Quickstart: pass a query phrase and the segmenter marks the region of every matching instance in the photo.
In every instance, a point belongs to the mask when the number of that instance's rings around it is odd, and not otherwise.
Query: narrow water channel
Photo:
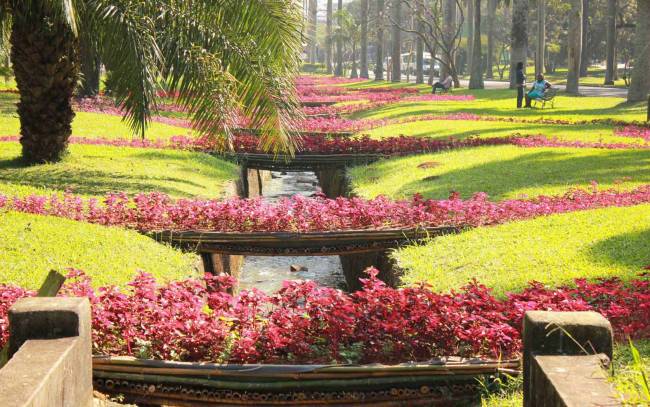
[[[254,287],[267,293],[271,293],[281,288],[283,280],[312,280],[323,286],[338,288],[344,288],[345,281],[338,256],[246,256],[240,278],[240,289],[249,289]],[[320,191],[315,174],[310,172],[272,172],[272,179],[264,184],[263,193],[263,199],[273,202],[284,197],[288,197],[298,194],[309,196]],[[294,272],[291,271],[291,265],[301,266],[306,270]]]

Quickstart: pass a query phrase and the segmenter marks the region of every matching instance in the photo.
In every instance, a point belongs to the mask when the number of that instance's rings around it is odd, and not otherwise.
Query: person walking
[[[524,93],[526,85],[526,78],[523,70],[524,68],[523,62],[518,62],[516,66],[516,77],[517,99],[517,108],[522,108],[523,101],[524,97]]]

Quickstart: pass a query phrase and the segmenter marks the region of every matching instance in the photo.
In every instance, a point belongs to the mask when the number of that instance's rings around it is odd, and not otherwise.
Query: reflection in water
[[[240,289],[248,289],[254,287],[268,293],[272,293],[280,288],[283,280],[312,280],[323,286],[341,288],[344,284],[344,279],[338,256],[295,256],[291,257],[281,256],[246,256],[240,278]],[[286,173],[272,172],[272,179],[265,183],[263,193],[264,199],[272,202],[284,197],[289,197],[296,194],[309,196],[320,190],[316,176],[312,173],[306,172],[292,172]],[[298,265],[306,267],[307,271],[290,272],[291,265]]]

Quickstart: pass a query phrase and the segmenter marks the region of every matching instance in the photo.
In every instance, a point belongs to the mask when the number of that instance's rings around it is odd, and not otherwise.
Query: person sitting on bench
[[[432,94],[436,94],[436,89],[441,89],[441,93],[442,93],[449,90],[450,89],[452,85],[453,79],[449,74],[442,82],[439,81],[433,84],[432,90]]]
[[[526,94],[525,99],[526,99],[526,103],[525,107],[529,108],[533,107],[531,105],[532,100],[537,99],[541,99],[544,95],[547,90],[553,86],[549,82],[545,80],[543,74],[539,74],[536,81],[533,84],[530,91]]]

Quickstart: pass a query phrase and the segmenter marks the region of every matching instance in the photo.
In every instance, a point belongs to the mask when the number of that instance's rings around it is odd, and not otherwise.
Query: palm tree
[[[394,0],[391,7],[393,24],[392,25],[391,46],[392,44],[391,57],[391,64],[392,68],[391,73],[391,82],[401,82],[401,31],[400,27],[401,17],[401,0]]]
[[[487,45],[486,68],[486,79],[493,79],[494,60],[495,46],[495,42],[496,36],[495,31],[496,9],[497,11],[499,0],[488,0],[487,19]]]
[[[340,39],[343,43],[349,46],[350,55],[352,63],[350,78],[358,78],[357,61],[356,57],[357,49],[357,45],[360,41],[361,34],[360,30],[359,23],[349,11],[345,9],[337,11],[336,16],[340,24],[337,28],[334,35],[337,41]]]
[[[326,67],[328,75],[333,73],[332,43],[332,39],[333,13],[333,0],[327,0],[326,23]]]
[[[383,53],[384,31],[384,21],[385,5],[384,0],[377,0],[377,25],[376,40],[375,44],[376,52],[375,80],[379,81],[384,79],[384,73],[383,62],[384,57]]]
[[[537,0],[537,48],[535,58],[535,75],[544,74],[546,42],[546,0]]]
[[[582,19],[583,9],[583,0],[570,0],[571,8],[568,15],[569,23],[567,46],[568,56],[568,69],[566,89],[567,93],[572,94],[579,94],[579,82],[581,61],[582,49],[582,34],[583,23]]]
[[[200,0],[189,2],[170,0],[149,0],[143,3],[124,0],[0,0],[0,23],[11,24],[11,55],[20,98],[18,109],[21,125],[22,156],[25,161],[33,164],[60,160],[66,148],[74,115],[71,100],[79,75],[79,33],[92,28],[97,37],[101,59],[110,67],[114,80],[113,93],[134,131],[143,135],[156,104],[157,93],[162,87],[177,94],[177,103],[187,107],[197,131],[207,136],[229,135],[238,110],[262,131],[261,143],[264,148],[275,151],[292,150],[293,142],[288,130],[298,104],[293,89],[293,79],[298,68],[301,43],[302,16],[295,0],[260,0],[241,2],[234,0]]]
[[[368,65],[368,60],[367,56],[368,52],[368,20],[369,4],[369,0],[361,0],[361,15],[360,50],[360,77],[365,79],[369,78]]]
[[[471,42],[472,44],[472,57],[470,61],[470,74],[469,89],[483,89],[484,87],[482,62],[481,31],[481,0],[469,0],[474,2],[474,7],[473,38]]]
[[[607,0],[607,20],[606,43],[606,64],[605,85],[613,85],[616,77],[617,64],[615,54],[616,56],[616,34],[617,26],[616,22],[617,4],[617,0]]]
[[[335,76],[343,76],[343,39],[339,36],[336,40],[336,61]],[[337,24],[340,28],[342,24],[342,15],[340,14],[343,9],[343,0],[338,0],[337,14],[339,13],[337,17]]]
[[[515,77],[517,63],[523,62],[525,71],[527,59],[528,37],[527,30],[528,26],[529,0],[513,0],[511,39],[510,88],[516,88],[516,75]]]
[[[628,101],[633,102],[643,101],[647,100],[650,89],[650,78],[648,74],[650,71],[650,0],[637,0],[636,42],[635,47],[634,64],[628,96]]]
[[[474,0],[466,0],[467,6],[467,17],[466,21],[467,25],[467,42],[466,46],[467,66],[468,70],[470,70],[472,65],[473,51],[474,31],[474,27],[475,17],[474,10],[475,4]]]

